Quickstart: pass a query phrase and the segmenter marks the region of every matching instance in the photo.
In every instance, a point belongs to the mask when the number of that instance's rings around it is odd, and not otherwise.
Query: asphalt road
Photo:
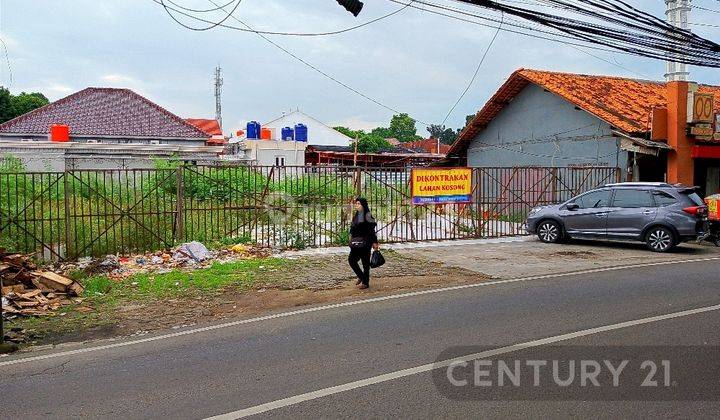
[[[0,418],[203,418],[235,412],[251,407],[431,363],[456,346],[495,348],[641,319],[645,322],[577,336],[561,343],[585,346],[618,345],[705,345],[720,364],[720,355],[715,351],[720,341],[720,305],[720,261],[711,261],[651,266],[478,286],[297,314],[114,348],[15,362],[28,354],[0,359]],[[271,417],[499,417],[650,417],[719,417],[720,403],[713,401],[651,401],[545,400],[541,387],[530,401],[454,400],[438,392],[430,370],[316,398],[305,396],[303,402],[273,409],[260,415]],[[646,320],[650,317],[699,308],[710,309],[669,319]],[[540,345],[530,348],[535,359],[551,353],[548,347]]]

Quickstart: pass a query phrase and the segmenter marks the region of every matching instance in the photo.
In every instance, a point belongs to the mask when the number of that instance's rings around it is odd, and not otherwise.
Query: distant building
[[[427,153],[432,153],[444,155],[447,154],[451,147],[450,145],[445,144],[441,143],[436,139],[431,137],[431,138],[410,142],[400,143],[400,146],[409,149],[421,150]]]
[[[307,142],[268,140],[250,140],[247,139],[231,144],[228,149],[228,153],[223,158],[229,160],[243,161],[246,164],[250,164],[264,166],[276,166],[280,167],[289,166],[305,166],[305,150],[307,146]]]
[[[309,145],[305,151],[305,161],[306,165],[320,166],[352,166],[354,165],[366,167],[384,167],[399,168],[415,166],[427,166],[439,162],[445,158],[445,155],[430,153],[419,150],[412,150],[402,147],[394,147],[375,153],[356,153],[352,147],[348,146],[321,146]]]
[[[222,136],[223,134],[222,130],[218,121],[214,119],[201,119],[189,118],[185,120],[186,122],[201,130],[205,133],[210,136]]]
[[[223,151],[223,147],[209,147],[210,140],[218,136],[223,139],[216,120],[185,120],[147,99],[128,89],[102,88],[87,88],[59,100],[15,118],[0,125],[0,155],[10,155],[20,158],[29,171],[61,171],[67,169],[84,169],[143,168],[153,167],[155,158],[173,158],[195,162],[216,160]],[[51,141],[50,134],[52,125],[64,126],[65,134],[59,141]]]
[[[15,118],[0,125],[0,141],[48,141],[51,125],[59,124],[69,126],[70,142],[122,144],[163,144],[197,146],[203,146],[211,135],[158,105],[128,89],[104,88],[87,88],[59,100]]]
[[[303,124],[307,126],[308,130],[308,144],[311,145],[349,146],[353,139],[341,133],[329,126],[299,110],[295,110],[267,123],[263,124],[263,127],[273,128],[276,133],[279,133],[283,127],[293,127],[297,124]]]

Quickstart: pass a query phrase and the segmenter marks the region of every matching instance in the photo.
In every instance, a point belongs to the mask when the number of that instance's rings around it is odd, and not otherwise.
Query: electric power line
[[[167,14],[177,23],[185,28],[189,30],[196,31],[207,31],[222,25],[225,21],[229,19],[241,4],[242,0],[235,0],[237,1],[235,5],[231,11],[227,13],[227,15],[218,22],[209,22],[211,25],[203,28],[196,28],[185,24],[179,20],[170,12],[170,8],[164,3],[168,0],[153,0],[163,6]],[[224,11],[224,8],[221,9]]]
[[[329,36],[341,34],[365,27],[398,14],[408,7],[407,5],[398,9],[360,24],[345,28],[331,31],[319,32],[294,32],[266,31],[253,29],[243,28],[226,24],[225,21],[233,15],[225,11],[224,7],[218,6],[215,10],[222,10],[226,13],[226,17],[220,22],[205,19],[164,4],[166,2],[173,4],[170,0],[150,0],[164,7],[167,13],[179,24],[185,28],[198,31],[207,30],[206,28],[199,29],[188,26],[179,21],[171,12],[171,11],[202,23],[206,23],[212,25],[209,29],[216,27],[220,27],[245,32],[268,35],[286,36],[309,37]]]
[[[286,48],[272,40],[263,34],[256,31],[246,23],[235,16],[231,15],[232,19],[233,19],[275,47],[304,65],[346,89],[379,106],[397,114],[404,113],[367,95],[327,73],[290,51]],[[429,126],[430,124],[421,120],[411,117],[410,118],[414,121]],[[207,0],[216,6],[219,6],[212,0]]]
[[[452,106],[446,115],[441,124],[442,127],[444,127],[445,123],[457,106],[462,99],[467,93],[471,87],[474,82],[485,59],[490,50],[498,36],[503,23],[501,16],[501,21],[497,29],[488,45],[483,54],[479,62],[471,79],[461,94]]]
[[[13,74],[7,46],[5,42],[1,37],[0,39],[0,43],[2,44],[6,61],[8,69],[9,78],[9,82],[8,87],[12,86],[14,82]]]

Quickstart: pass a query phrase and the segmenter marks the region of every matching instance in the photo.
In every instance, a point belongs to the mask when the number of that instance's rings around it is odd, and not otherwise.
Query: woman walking
[[[369,286],[370,274],[370,265],[371,249],[379,249],[378,240],[375,231],[376,223],[370,211],[367,200],[362,197],[358,197],[354,203],[355,211],[352,222],[350,232],[350,253],[348,260],[350,266],[358,277],[356,284],[361,289],[367,289]],[[362,264],[362,270],[358,262],[359,260]]]

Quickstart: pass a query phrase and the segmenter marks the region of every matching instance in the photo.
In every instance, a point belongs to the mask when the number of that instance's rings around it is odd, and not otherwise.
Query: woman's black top
[[[350,234],[351,238],[356,238],[360,237],[365,238],[368,248],[373,244],[378,242],[377,237],[375,232],[376,224],[374,218],[370,215],[366,218],[361,218],[362,220],[358,222],[357,219],[357,213],[350,228]]]

